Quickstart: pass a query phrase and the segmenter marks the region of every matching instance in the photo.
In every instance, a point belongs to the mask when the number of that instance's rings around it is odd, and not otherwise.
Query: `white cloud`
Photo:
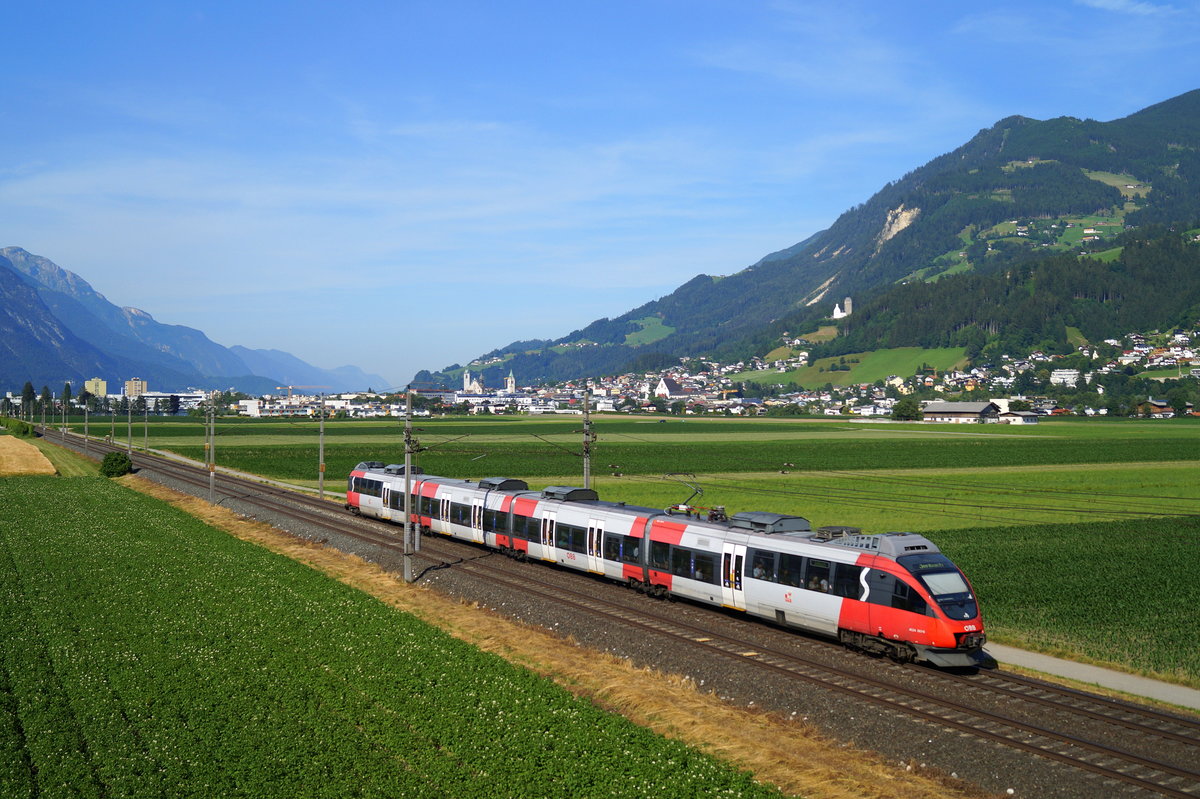
[[[1075,0],[1078,4],[1105,11],[1142,16],[1170,15],[1180,12],[1174,6],[1157,4],[1138,0]]]

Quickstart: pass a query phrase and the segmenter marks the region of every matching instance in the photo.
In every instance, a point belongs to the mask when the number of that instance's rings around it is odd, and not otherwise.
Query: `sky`
[[[20,246],[78,274],[116,305],[142,308],[161,322],[199,328],[220,344],[285,350],[319,367],[355,365],[403,387],[416,371],[462,363],[516,340],[554,338],[661,297],[697,274],[730,275],[823,229],[885,185],[1008,116],[1117,119],[1200,86],[1200,3],[1180,0],[1014,0],[1001,4],[946,2],[756,2],[752,0],[387,0],[208,2],[26,0],[0,9],[6,37],[0,52],[0,246]]]

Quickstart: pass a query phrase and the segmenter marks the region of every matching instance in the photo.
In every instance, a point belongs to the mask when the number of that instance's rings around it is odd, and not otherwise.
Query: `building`
[[[107,382],[99,377],[95,377],[85,381],[84,386],[85,391],[94,396],[102,397],[107,395]]]
[[[463,377],[463,387],[462,391],[465,393],[478,394],[483,394],[485,390],[482,377],[472,379],[470,370],[464,370]]]
[[[140,378],[134,377],[124,382],[124,395],[129,398],[135,398],[144,394],[147,392],[147,382]]]
[[[935,422],[966,423],[984,422],[993,423],[998,421],[999,407],[990,401],[980,402],[943,402],[935,401],[927,404],[923,410],[924,421]]]

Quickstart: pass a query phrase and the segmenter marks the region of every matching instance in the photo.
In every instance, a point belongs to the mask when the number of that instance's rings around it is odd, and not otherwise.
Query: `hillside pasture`
[[[850,354],[829,358],[819,359],[808,366],[784,372],[770,371],[749,371],[729,375],[734,380],[747,380],[762,384],[796,385],[811,389],[830,383],[841,386],[875,382],[893,375],[913,375],[926,363],[940,372],[960,368],[966,363],[965,350],[961,348],[924,349],[917,347],[905,347]],[[843,357],[849,370],[832,371],[830,367],[842,364]]]

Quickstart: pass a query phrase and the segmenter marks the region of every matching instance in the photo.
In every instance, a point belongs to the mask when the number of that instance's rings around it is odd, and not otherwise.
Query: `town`
[[[941,372],[929,368],[908,376],[893,375],[868,383],[803,387],[780,381],[780,374],[809,364],[804,339],[786,338],[782,343],[793,347],[790,358],[724,364],[700,359],[682,359],[679,368],[546,385],[520,386],[510,371],[502,387],[490,388],[469,368],[485,366],[476,362],[463,371],[461,389],[414,387],[413,415],[450,414],[583,414],[585,402],[592,412],[746,416],[841,416],[938,421],[986,421],[1029,424],[1049,415],[1172,417],[1196,414],[1193,405],[1200,373],[1200,322],[1193,329],[1158,333],[1133,333],[1095,345],[1080,345],[1074,353],[1049,355],[1036,350],[1021,358],[1003,357],[999,363]],[[121,415],[202,413],[205,406],[216,405],[219,412],[255,417],[310,417],[345,418],[400,417],[406,413],[405,391],[365,391],[324,395],[311,393],[305,386],[281,386],[281,393],[253,398],[231,392],[188,391],[171,393],[150,391],[146,381],[135,377],[125,381],[120,392],[110,394],[105,380],[90,379],[76,395],[68,384],[57,398],[44,386],[39,396],[27,385],[23,394],[0,397],[3,413],[30,417],[65,407]]]

